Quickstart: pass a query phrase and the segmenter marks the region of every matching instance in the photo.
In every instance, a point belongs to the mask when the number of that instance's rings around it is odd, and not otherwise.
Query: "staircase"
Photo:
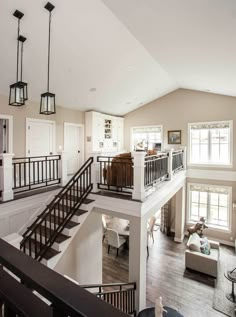
[[[114,283],[110,284],[97,284],[81,285],[79,286],[91,292],[99,298],[110,304],[121,311],[131,316],[136,317],[135,302],[135,297],[136,283]]]
[[[81,218],[90,210],[89,206],[94,201],[87,198],[93,187],[91,180],[91,166],[93,162],[93,158],[89,158],[80,169],[59,193],[55,197],[53,200],[37,218],[23,235],[23,239],[20,244],[20,247],[23,252],[36,260],[48,265],[49,261],[56,258],[68,244],[68,241],[71,237],[80,223]]]

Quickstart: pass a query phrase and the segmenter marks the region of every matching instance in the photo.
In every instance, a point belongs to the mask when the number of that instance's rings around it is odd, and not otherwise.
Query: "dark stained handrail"
[[[136,283],[134,282],[130,282],[128,283],[118,283],[104,284],[100,284],[80,285],[80,286],[86,289],[92,289],[94,295],[117,308],[127,314],[131,315],[136,316],[135,303],[135,297]]]
[[[91,183],[91,166],[93,162],[93,158],[92,157],[87,160],[79,170],[53,200],[38,217],[34,222],[27,230],[23,235],[23,239],[20,245],[25,253],[27,249],[26,247],[28,243],[29,255],[32,255],[34,252],[34,258],[40,262],[47,251],[53,244],[57,237],[59,233],[61,233],[64,228],[73,216],[75,211],[77,210],[86,198],[91,191],[93,187]],[[49,232],[49,236],[45,237],[45,244],[42,243],[42,226],[47,227],[47,222],[50,221]],[[56,221],[56,210],[58,215],[61,215],[61,206],[66,208],[67,212],[63,212],[62,221],[58,224]],[[40,238],[38,242],[37,235],[39,232]],[[37,242],[39,243],[39,249],[38,251]],[[78,186],[76,188],[77,190],[74,190],[74,186]],[[32,238],[35,243],[31,242]],[[75,199],[72,204],[72,199]],[[81,187],[78,191],[79,186]]]
[[[112,306],[97,298],[92,294],[44,265],[36,261],[15,248],[0,238],[0,264],[9,270],[19,278],[25,287],[36,291],[45,298],[52,303],[52,307],[54,312],[53,316],[56,317],[60,316],[65,317],[69,316],[72,317],[103,317],[107,316],[118,317],[126,317],[127,315]],[[26,299],[31,306],[31,303]]]

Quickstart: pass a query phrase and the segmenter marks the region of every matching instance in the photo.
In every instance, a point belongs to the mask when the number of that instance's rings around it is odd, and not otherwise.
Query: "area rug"
[[[213,300],[213,308],[227,316],[231,317],[235,317],[236,315],[234,311],[236,307],[236,304],[233,303],[229,301],[226,297],[226,293],[231,293],[232,285],[232,283],[225,278],[224,274],[227,270],[231,270],[236,267],[236,257],[235,257],[231,255],[226,255],[228,256],[224,256],[220,257],[220,262],[218,270],[218,277],[216,283]],[[235,285],[235,294],[236,292],[236,283]]]

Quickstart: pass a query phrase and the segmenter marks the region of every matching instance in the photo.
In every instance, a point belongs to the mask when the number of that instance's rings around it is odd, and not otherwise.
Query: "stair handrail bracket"
[[[56,196],[53,200],[36,219],[23,235],[23,239],[20,245],[21,250],[25,253],[28,246],[29,255],[35,258],[36,260],[41,261],[44,255],[53,244],[57,236],[61,233],[68,222],[70,221],[74,214],[82,204],[93,188],[93,184],[91,182],[91,166],[93,162],[93,157],[90,157],[79,170],[68,182]],[[45,231],[44,240],[44,244],[43,241],[43,230]],[[46,231],[46,227],[49,231],[49,235]]]

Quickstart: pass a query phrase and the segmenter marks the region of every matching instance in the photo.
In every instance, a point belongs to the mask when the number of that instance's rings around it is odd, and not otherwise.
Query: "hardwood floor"
[[[147,306],[153,306],[157,297],[162,296],[164,305],[172,307],[179,311],[186,317],[221,317],[226,316],[212,309],[212,303],[214,287],[209,285],[214,280],[210,278],[206,284],[201,281],[206,279],[198,274],[188,274],[188,278],[184,276],[185,269],[184,262],[185,243],[179,245],[173,241],[173,238],[167,237],[158,230],[155,234],[155,241],[153,245],[150,240],[149,251],[149,257],[147,260]],[[128,250],[120,250],[120,254],[117,259],[115,250],[111,249],[110,254],[107,254],[107,245],[103,246],[103,283],[120,282],[128,282]],[[234,253],[234,249],[229,247],[221,246],[221,257]]]

